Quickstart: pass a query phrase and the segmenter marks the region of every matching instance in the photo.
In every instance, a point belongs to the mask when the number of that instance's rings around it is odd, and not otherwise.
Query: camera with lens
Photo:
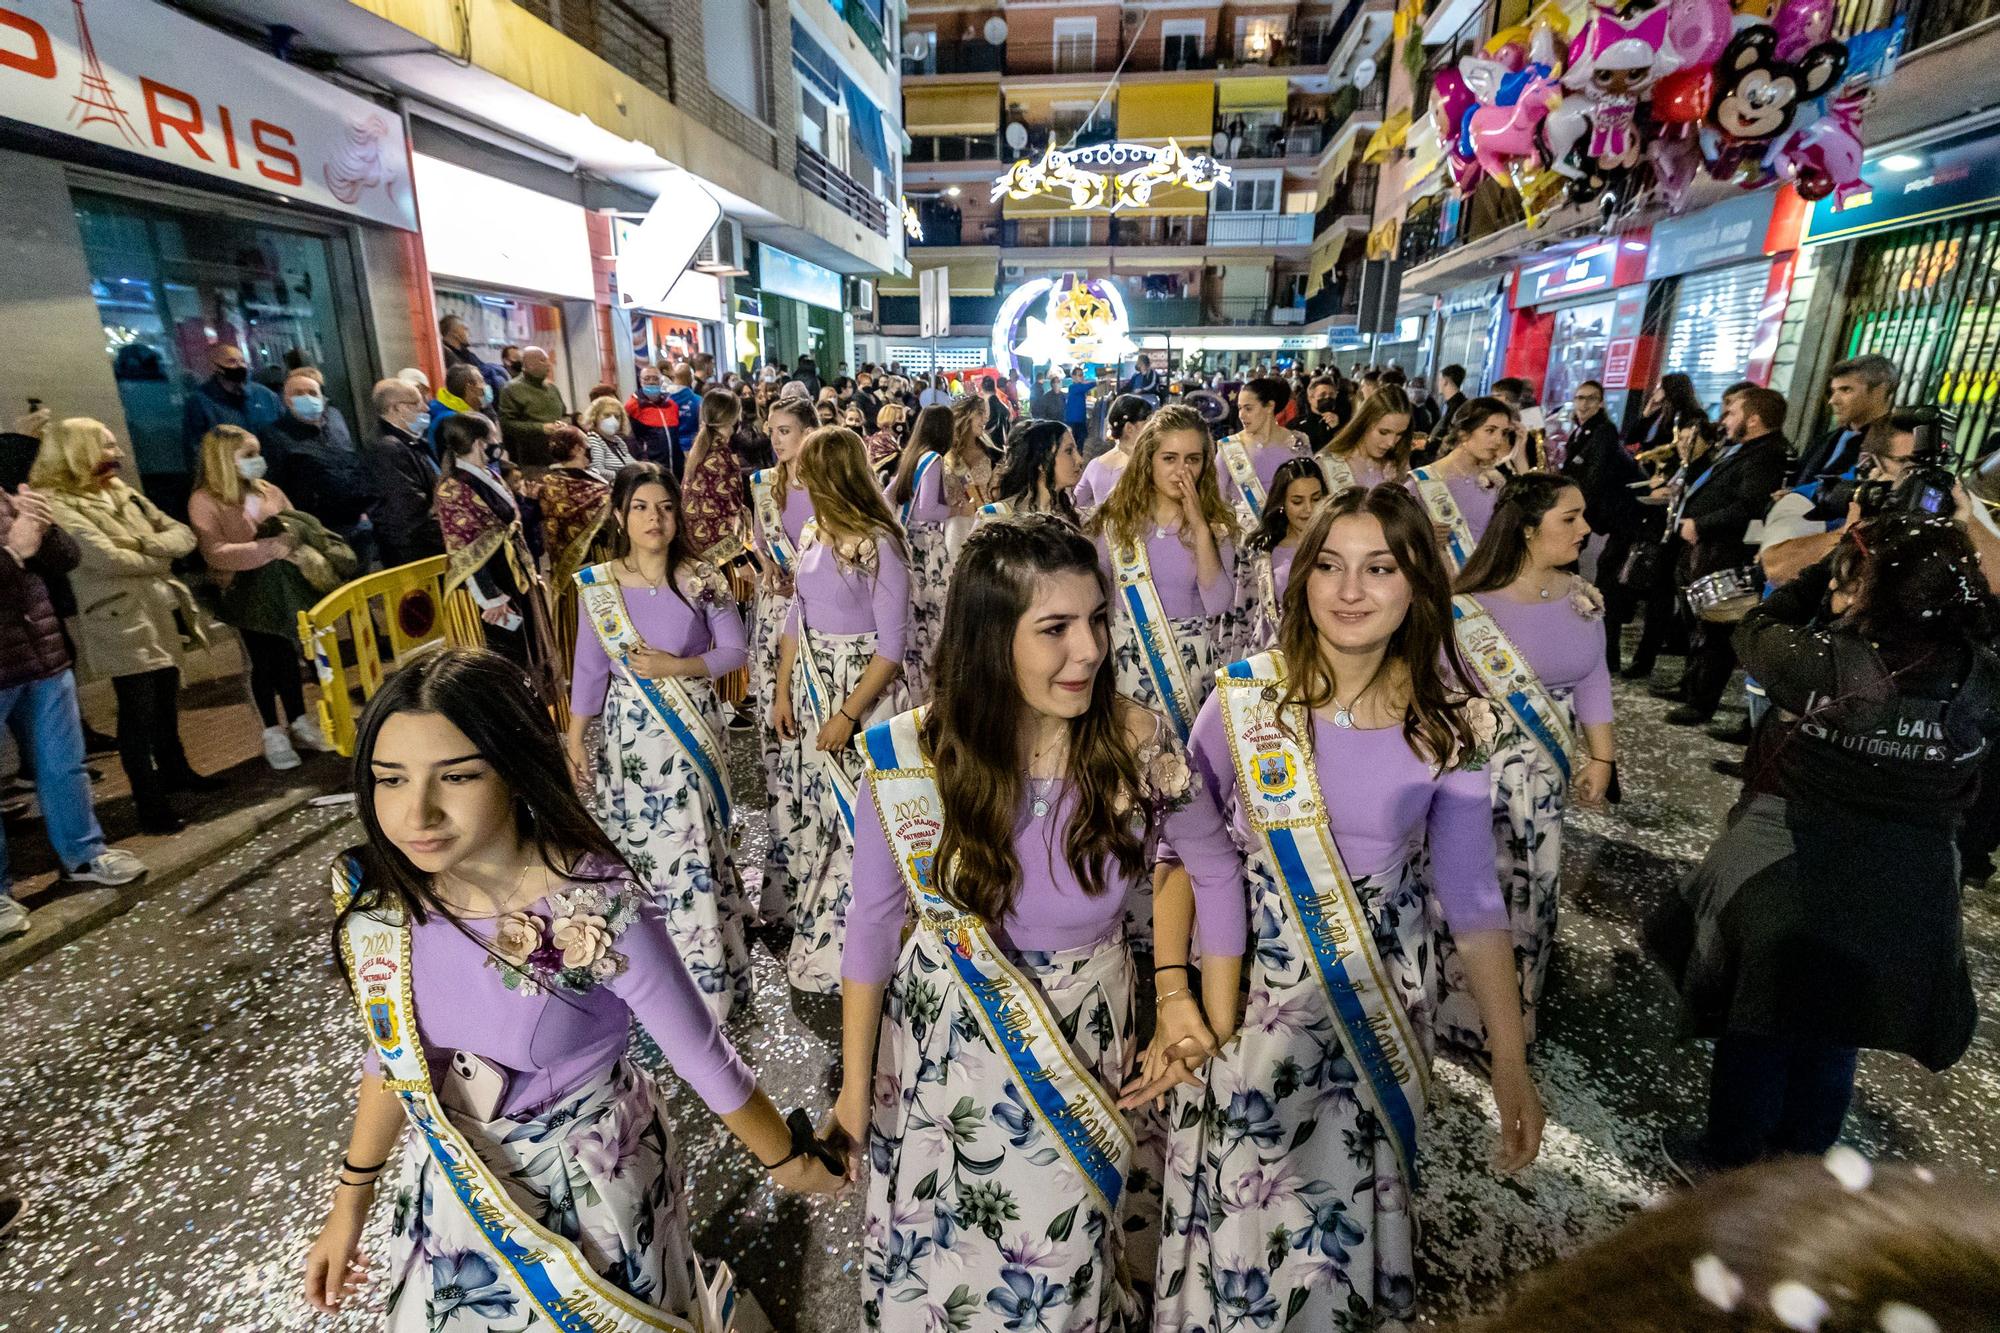
[[[1852,503],[1864,519],[1893,512],[1951,517],[1956,510],[1953,495],[1958,475],[1951,464],[1957,420],[1955,413],[1930,405],[1894,412],[1887,421],[1892,432],[1913,434],[1916,448],[1902,461],[1906,469],[1900,477],[1827,475],[1820,477],[1810,518],[1828,521],[1844,517]]]

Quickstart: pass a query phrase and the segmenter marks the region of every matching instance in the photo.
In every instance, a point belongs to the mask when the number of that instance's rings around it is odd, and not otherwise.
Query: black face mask
[[[222,367],[217,372],[220,379],[225,383],[234,386],[241,386],[247,382],[249,372],[246,366]]]

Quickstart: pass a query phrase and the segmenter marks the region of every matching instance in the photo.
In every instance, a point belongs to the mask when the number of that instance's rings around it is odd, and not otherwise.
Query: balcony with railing
[[[976,33],[953,41],[939,35],[920,56],[901,55],[901,73],[906,77],[987,73],[1029,76],[1110,74],[1117,68],[1132,34],[1100,33],[1095,42],[1009,40],[992,44]],[[1231,70],[1323,70],[1337,44],[1337,30],[1300,39],[1284,36],[1269,40],[1231,39],[1220,47],[1190,40],[1141,40],[1124,61],[1124,73],[1225,72]]]
[[[1177,330],[1202,325],[1202,301],[1196,297],[1143,297],[1134,299],[1128,296],[1126,304],[1130,326],[1137,331]]]
[[[1912,52],[2000,15],[2000,0],[1838,0],[1835,15],[1835,34],[1842,37],[1887,25],[1900,15],[1906,20],[1905,50]]]
[[[1310,245],[1314,234],[1313,215],[1305,213],[1286,214],[1216,214],[1209,219],[1207,244],[1214,247],[1269,247]]]
[[[676,101],[672,36],[623,0],[514,0],[522,8],[668,100]]]
[[[1373,215],[1379,183],[1380,166],[1368,163],[1360,163],[1351,167],[1335,191],[1320,207],[1315,215],[1314,234],[1318,235],[1328,230],[1343,218],[1360,217],[1364,226]]]
[[[797,142],[796,179],[804,188],[878,234],[889,235],[889,210],[885,202],[802,140]]]

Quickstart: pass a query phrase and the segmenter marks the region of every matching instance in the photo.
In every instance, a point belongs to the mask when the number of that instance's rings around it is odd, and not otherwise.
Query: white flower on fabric
[[[1711,1253],[1698,1257],[1692,1265],[1691,1276],[1695,1291],[1707,1302],[1723,1312],[1733,1312],[1744,1295],[1744,1282],[1716,1255]]]
[[[1602,593],[1592,584],[1579,577],[1572,577],[1569,600],[1572,607],[1581,618],[1587,621],[1601,621],[1605,612],[1605,603]]]
[[[1805,1284],[1794,1279],[1786,1279],[1774,1285],[1768,1294],[1768,1303],[1774,1316],[1785,1327],[1800,1333],[1816,1333],[1830,1313],[1830,1308],[1825,1300]]]
[[[1940,1333],[1940,1326],[1934,1319],[1921,1309],[1900,1301],[1892,1301],[1884,1304],[1877,1313],[1877,1326],[1884,1333]]]
[[[1823,1162],[1827,1170],[1848,1191],[1857,1193],[1866,1189],[1872,1181],[1873,1169],[1868,1159],[1852,1147],[1837,1144],[1824,1155]]]
[[[612,939],[604,917],[597,915],[557,916],[551,923],[550,943],[562,952],[564,967],[590,967],[609,952]]]

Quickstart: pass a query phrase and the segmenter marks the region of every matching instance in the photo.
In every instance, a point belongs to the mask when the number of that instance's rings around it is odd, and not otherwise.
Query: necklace
[[[656,596],[666,581],[666,575],[664,571],[658,583],[650,580],[640,571],[635,562],[628,557],[624,563],[628,571],[636,578],[640,579],[646,586],[648,597]]]
[[[1047,816],[1051,807],[1050,795],[1057,783],[1061,780],[1059,776],[1044,778],[1032,777],[1032,771],[1044,756],[1067,739],[1066,735],[1061,735],[1031,756],[1028,786],[1031,799],[1031,812],[1034,818],[1040,819]]]

